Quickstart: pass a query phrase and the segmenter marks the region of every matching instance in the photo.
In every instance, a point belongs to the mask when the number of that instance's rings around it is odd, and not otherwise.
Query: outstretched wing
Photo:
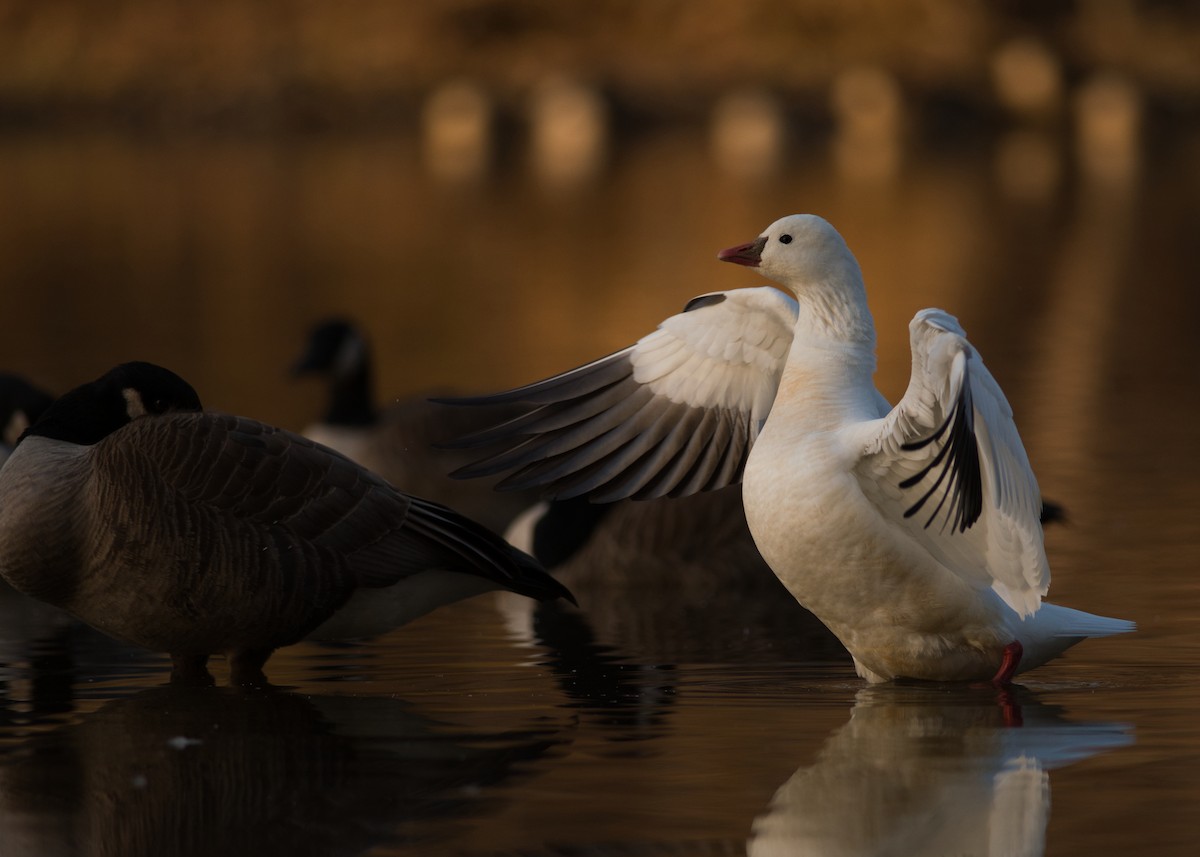
[[[708,294],[689,301],[683,312],[666,319],[657,330],[626,349],[566,373],[510,391],[485,397],[445,400],[449,404],[484,406],[523,404],[526,412],[497,426],[452,442],[451,446],[488,449],[481,460],[452,474],[459,478],[509,474],[497,487],[503,489],[539,488],[551,499],[585,496],[597,502],[682,496],[739,483],[750,448],[773,404],[797,316],[796,302],[773,287],[763,287]]]
[[[1041,503],[1038,486],[1014,423],[1010,405],[955,319],[942,311],[929,309],[919,312],[910,325],[913,365],[910,385],[900,402],[879,424],[854,472],[864,492],[892,524],[903,529],[949,568],[975,584],[991,587],[1022,616],[1036,611],[1050,579],[1039,518]]]

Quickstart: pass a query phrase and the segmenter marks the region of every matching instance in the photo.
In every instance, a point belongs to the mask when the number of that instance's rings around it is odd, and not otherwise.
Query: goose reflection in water
[[[45,857],[81,854],[168,857],[181,855],[356,854],[378,843],[401,844],[414,837],[437,838],[437,824],[478,815],[490,807],[482,788],[531,771],[529,763],[565,742],[542,720],[536,729],[491,734],[469,733],[413,712],[407,704],[393,699],[329,696],[166,686],[109,703],[80,722],[0,752],[0,851],[7,857]]]
[[[747,857],[895,855],[1002,855],[1014,857],[1043,854],[1050,806],[1049,771],[1134,742],[1129,725],[1112,723],[1069,721],[1058,707],[1042,703],[1024,688],[1009,692],[980,689],[886,685],[860,690],[849,722],[829,737],[814,764],[801,767],[776,792],[766,812],[755,821]]]

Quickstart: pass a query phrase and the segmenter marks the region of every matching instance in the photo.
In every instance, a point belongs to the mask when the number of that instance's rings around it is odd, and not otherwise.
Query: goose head
[[[805,310],[815,329],[840,340],[874,343],[874,329],[867,305],[861,269],[843,238],[831,224],[816,214],[796,214],[776,220],[753,241],[720,250],[718,259],[748,267],[791,291]]]
[[[203,409],[198,395],[190,385],[176,374],[162,367],[146,362],[130,362],[119,365],[95,380],[77,387],[56,400],[20,438],[36,436],[82,445],[91,445],[101,440],[135,419],[172,412],[198,412]]]
[[[352,376],[365,370],[368,363],[368,347],[365,337],[355,325],[345,319],[335,318],[317,324],[310,331],[305,350],[292,367],[292,375],[323,374],[341,378]]]
[[[373,401],[370,350],[365,336],[357,326],[345,319],[333,318],[318,324],[310,330],[304,352],[293,364],[291,370],[293,376],[316,375],[326,379],[329,383],[330,397],[324,421],[332,425],[351,426],[366,426],[374,422],[378,415]]]

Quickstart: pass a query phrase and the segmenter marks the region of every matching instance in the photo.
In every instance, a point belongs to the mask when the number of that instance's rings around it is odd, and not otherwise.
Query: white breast
[[[949,679],[986,672],[994,652],[1008,641],[996,629],[1000,600],[988,597],[942,566],[922,547],[884,519],[864,495],[852,469],[860,454],[854,442],[860,427],[876,416],[868,399],[810,402],[796,398],[778,403],[749,457],[744,479],[744,503],[750,530],[763,556],[793,596],[818,616],[854,655],[861,675],[879,681],[897,676]],[[824,413],[825,425],[813,426],[814,413]],[[935,665],[938,675],[926,674]],[[807,396],[816,388],[810,381]]]

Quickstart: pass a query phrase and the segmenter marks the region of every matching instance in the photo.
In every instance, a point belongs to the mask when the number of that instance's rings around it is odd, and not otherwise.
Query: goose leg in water
[[[227,658],[230,668],[230,680],[232,684],[254,687],[262,687],[268,683],[262,668],[275,650],[268,649],[244,649],[234,650],[227,653]]]
[[[173,665],[171,676],[171,683],[198,686],[211,686],[216,683],[207,668],[208,655],[172,654],[171,657]]]
[[[992,684],[998,686],[1005,686],[1011,684],[1023,654],[1023,648],[1020,642],[1015,640],[1004,647],[1002,664],[992,680]]]

